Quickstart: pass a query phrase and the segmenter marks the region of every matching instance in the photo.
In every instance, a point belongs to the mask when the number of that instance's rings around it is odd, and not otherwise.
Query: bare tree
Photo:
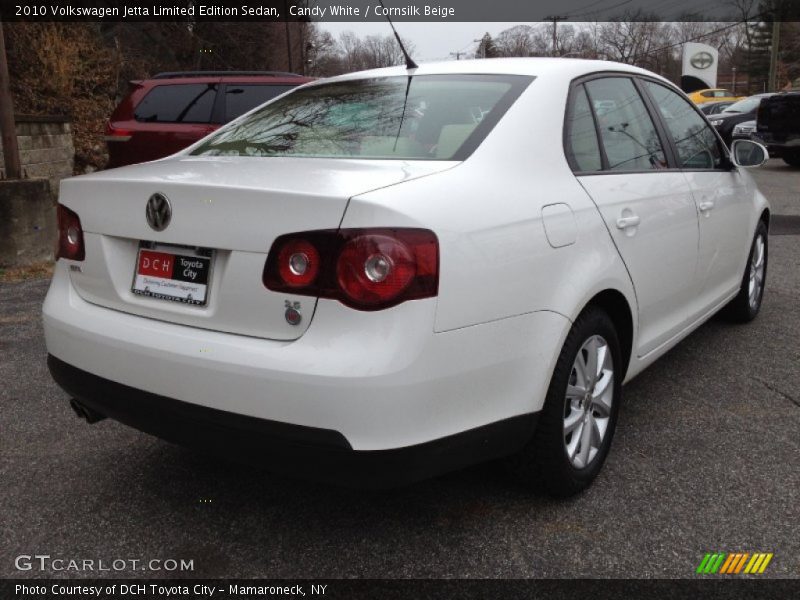
[[[637,11],[598,25],[598,44],[608,59],[644,67],[659,72],[669,69],[675,61],[674,32],[671,24],[659,22],[656,18]]]
[[[518,25],[505,30],[498,34],[495,40],[495,45],[498,51],[502,56],[511,57],[525,57],[534,55],[534,42],[535,28],[528,25]]]

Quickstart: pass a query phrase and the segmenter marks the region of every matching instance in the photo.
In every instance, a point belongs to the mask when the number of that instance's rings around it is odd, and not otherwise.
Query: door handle
[[[700,212],[705,212],[709,211],[714,208],[715,204],[713,201],[704,201],[704,202],[699,203],[698,208]]]
[[[617,228],[623,230],[629,228],[638,226],[640,222],[640,217],[635,215],[630,216],[622,217],[617,219],[616,224]]]

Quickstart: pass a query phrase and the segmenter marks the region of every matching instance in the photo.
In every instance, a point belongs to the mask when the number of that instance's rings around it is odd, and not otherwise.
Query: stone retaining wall
[[[73,172],[74,150],[70,123],[66,117],[58,116],[39,116],[17,115],[15,119],[23,174],[23,178],[45,178],[49,180],[52,196],[57,197],[59,183],[61,179],[71,176]],[[0,179],[5,178],[2,148],[0,144]]]

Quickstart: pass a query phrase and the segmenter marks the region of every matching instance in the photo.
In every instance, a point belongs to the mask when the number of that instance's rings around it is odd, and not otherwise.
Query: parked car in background
[[[312,79],[291,73],[273,72],[162,72],[150,79],[132,82],[132,90],[118,105],[107,123],[105,139],[109,154],[108,168],[154,160],[177,152],[206,136],[220,126],[263,103]]]
[[[60,186],[58,260],[42,313],[51,374],[72,398],[73,409],[91,423],[106,416],[174,442],[255,462],[286,473],[377,487],[416,480],[473,463],[506,456],[509,469],[522,481],[561,496],[579,493],[596,478],[611,448],[625,382],[631,380],[720,310],[739,323],[754,320],[761,306],[767,266],[769,205],[744,167],[762,165],[768,151],[752,141],[737,141],[729,151],[695,105],[668,80],[637,67],[603,61],[533,58],[451,61],[352,73],[316,82],[274,100],[174,156],[155,162],[65,179]],[[684,419],[665,405],[654,416],[651,445],[671,444],[670,419]],[[104,470],[107,459],[82,468]]]
[[[739,139],[751,139],[756,129],[756,120],[751,120],[738,123],[733,128],[731,137],[732,141]]]
[[[731,100],[727,100],[725,101],[717,101],[709,102],[698,105],[699,109],[706,115],[710,115],[717,114],[735,102]]]
[[[800,167],[800,91],[792,91],[776,94],[763,101],[759,107],[758,111],[756,139],[763,142],[768,148],[772,156],[780,157],[791,166]]]
[[[696,91],[688,94],[688,97],[696,104],[700,105],[708,102],[727,101],[735,102],[744,98],[744,96],[735,96],[733,93],[726,89],[720,88],[715,88],[711,89],[705,89]]]
[[[732,141],[733,129],[737,124],[755,119],[758,108],[763,99],[767,98],[773,94],[765,93],[751,96],[732,104],[717,114],[709,117],[709,121],[717,130],[727,145],[730,145]]]

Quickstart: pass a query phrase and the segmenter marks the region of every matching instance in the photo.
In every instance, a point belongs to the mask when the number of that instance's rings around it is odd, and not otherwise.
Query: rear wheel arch
[[[598,307],[608,314],[614,324],[619,340],[623,363],[622,377],[627,372],[632,354],[634,327],[633,314],[630,306],[625,296],[619,291],[615,289],[606,289],[596,294],[587,304],[583,310],[591,306]]]
[[[769,208],[765,208],[762,212],[759,218],[759,221],[763,222],[769,232],[769,228],[771,215]]]

